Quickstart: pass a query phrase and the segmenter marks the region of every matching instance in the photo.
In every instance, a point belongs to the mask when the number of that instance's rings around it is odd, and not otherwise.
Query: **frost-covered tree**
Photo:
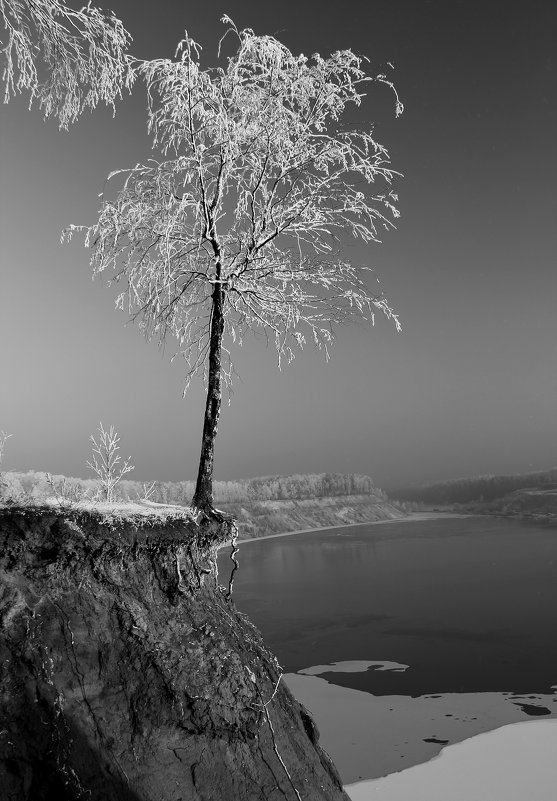
[[[85,230],[94,273],[110,272],[112,279],[125,285],[117,303],[131,313],[147,336],[163,341],[175,336],[187,364],[187,379],[200,372],[206,380],[207,394],[198,477],[192,504],[197,510],[212,511],[214,446],[221,405],[222,384],[231,378],[228,343],[241,341],[245,333],[261,331],[273,340],[279,359],[292,360],[296,346],[303,347],[308,339],[328,353],[334,325],[355,316],[371,319],[377,309],[400,324],[383,295],[373,293],[368,286],[369,265],[354,264],[342,257],[343,240],[351,235],[365,243],[379,241],[378,227],[390,228],[398,214],[388,153],[373,137],[370,126],[346,125],[342,118],[347,108],[360,106],[370,80],[378,80],[395,89],[383,74],[370,79],[363,70],[363,59],[346,49],[327,58],[296,56],[272,36],[257,36],[250,28],[239,32],[228,17],[223,18],[238,47],[223,67],[201,69],[198,45],[188,36],[180,42],[175,60],[154,60],[139,67],[148,85],[150,130],[158,157],[131,169],[112,172],[121,182],[111,198],[104,195],[98,221],[93,227],[71,226],[70,230]],[[403,109],[395,93],[397,116]]]
[[[99,484],[100,497],[110,503],[115,500],[115,490],[125,474],[135,469],[128,459],[121,463],[120,448],[119,444],[120,438],[112,425],[107,431],[101,422],[98,428],[98,441],[92,434],[90,438],[93,452],[92,461],[87,461],[87,465],[96,474]]]
[[[89,3],[78,11],[68,6],[64,0],[0,0],[0,13],[5,31],[0,41],[3,64],[4,102],[19,93],[29,94],[30,105],[36,100],[46,117],[56,116],[62,129],[77,119],[83,109],[96,107],[101,100],[113,108],[124,87],[130,89],[134,78],[133,62],[126,52],[132,38],[113,13],[104,11]]]

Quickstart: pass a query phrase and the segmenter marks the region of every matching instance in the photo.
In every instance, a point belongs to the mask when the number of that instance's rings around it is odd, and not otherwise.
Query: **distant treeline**
[[[390,496],[397,500],[415,502],[430,505],[466,504],[473,502],[490,502],[517,490],[531,488],[549,489],[557,488],[557,467],[546,471],[509,475],[487,475],[458,479],[436,482],[431,484],[392,491]]]
[[[387,497],[383,491],[375,487],[370,477],[357,474],[320,473],[316,474],[260,477],[235,481],[218,481],[214,483],[215,504],[225,504],[250,503],[267,500],[294,500],[353,495],[365,495],[380,501]],[[70,478],[38,471],[12,472],[3,473],[4,494],[13,498],[22,495],[40,500],[58,494],[73,500],[94,496],[98,486],[96,479]],[[147,496],[150,501],[188,506],[193,495],[195,485],[193,481],[175,482],[141,482],[123,479],[117,486],[118,497],[123,500],[136,500]]]

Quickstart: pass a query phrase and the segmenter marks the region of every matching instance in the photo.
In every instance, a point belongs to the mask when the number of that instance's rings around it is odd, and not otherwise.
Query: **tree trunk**
[[[215,283],[212,295],[212,307],[209,352],[209,361],[207,393],[199,468],[195,492],[192,501],[192,507],[198,510],[209,511],[213,509],[213,479],[214,447],[220,413],[222,393],[221,386],[221,366],[222,342],[224,327],[224,297],[225,293],[220,283]]]

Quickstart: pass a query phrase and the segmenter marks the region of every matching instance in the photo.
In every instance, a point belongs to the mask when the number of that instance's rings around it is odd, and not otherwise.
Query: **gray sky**
[[[171,57],[185,27],[202,46],[205,64],[215,63],[224,11],[239,25],[275,35],[295,52],[323,54],[348,47],[371,58],[371,71],[390,69],[406,109],[396,121],[391,96],[382,86],[372,90],[365,111],[375,123],[375,137],[390,150],[393,166],[406,175],[399,188],[402,219],[381,245],[354,249],[354,257],[375,267],[384,292],[401,317],[403,333],[381,318],[373,329],[360,326],[340,330],[329,363],[310,348],[279,373],[274,352],[259,340],[233,352],[238,375],[230,407],[224,404],[216,449],[216,479],[229,479],[279,473],[336,471],[368,473],[382,487],[474,474],[542,469],[557,464],[557,323],[556,224],[557,135],[555,42],[557,25],[554,3],[533,1],[523,11],[511,3],[412,1],[386,3],[352,2],[324,6],[318,2],[238,2],[190,4],[161,0],[156,4],[111,0],[111,6],[134,37],[133,52],[142,57]],[[179,359],[170,365],[172,342],[163,354],[113,307],[114,292],[91,280],[87,252],[79,243],[59,245],[60,231],[70,223],[94,224],[103,183],[110,170],[130,166],[149,156],[144,93],[141,87],[119,105],[116,117],[103,108],[85,116],[66,134],[20,99],[1,108],[0,335],[1,344],[0,427],[14,434],[6,445],[5,468],[88,476],[89,436],[101,420],[120,431],[124,455],[131,454],[137,479],[181,480],[195,477],[202,428],[203,389],[197,380],[182,400],[183,372]]]

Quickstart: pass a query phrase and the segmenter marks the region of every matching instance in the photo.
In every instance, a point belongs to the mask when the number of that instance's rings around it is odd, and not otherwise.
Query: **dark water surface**
[[[398,662],[410,666],[405,672],[377,671],[320,673],[328,682],[376,694],[419,695],[458,692],[548,693],[557,682],[557,531],[555,526],[507,519],[468,517],[356,526],[256,541],[240,546],[240,569],[235,576],[234,597],[237,607],[251,617],[287,673],[332,662],[359,660]],[[230,562],[225,551],[218,556],[221,584],[228,578]]]

